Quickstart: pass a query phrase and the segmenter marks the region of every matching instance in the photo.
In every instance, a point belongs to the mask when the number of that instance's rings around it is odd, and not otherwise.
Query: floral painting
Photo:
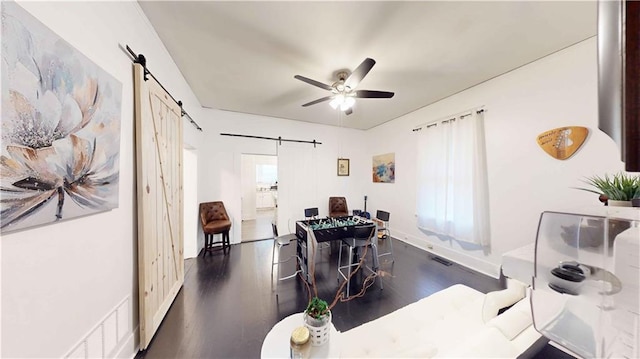
[[[395,179],[395,153],[389,153],[387,154],[373,156],[373,160],[372,171],[373,182],[384,183],[394,183]]]
[[[2,2],[2,87],[0,175],[0,228],[3,233],[116,208],[118,203],[121,98],[122,84],[29,14],[15,3]]]

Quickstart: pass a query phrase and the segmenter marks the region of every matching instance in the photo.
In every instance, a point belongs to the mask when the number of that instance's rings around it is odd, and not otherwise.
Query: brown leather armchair
[[[329,217],[340,217],[349,215],[347,204],[345,197],[329,197]]]
[[[212,202],[200,203],[199,207],[201,224],[205,237],[204,253],[213,249],[214,249],[214,244],[222,244],[223,252],[230,248],[229,232],[231,227],[231,222],[224,206],[223,202],[219,201]],[[222,234],[222,240],[214,242],[212,237],[216,234]]]

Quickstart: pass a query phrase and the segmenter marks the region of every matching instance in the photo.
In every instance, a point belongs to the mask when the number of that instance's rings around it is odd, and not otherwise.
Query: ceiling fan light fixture
[[[306,107],[330,100],[329,104],[334,110],[340,108],[347,116],[353,113],[352,108],[355,103],[355,98],[392,98],[395,93],[386,91],[360,90],[354,90],[358,85],[376,63],[373,59],[367,58],[352,72],[345,70],[341,70],[334,74],[339,79],[331,85],[326,84],[300,75],[295,75],[294,78],[317,87],[331,92],[332,94],[304,104],[301,106]]]
[[[346,97],[343,102],[340,106],[341,111],[345,111],[351,108],[355,103],[355,99],[352,97]]]
[[[337,109],[339,107],[337,106],[342,106],[345,101],[345,98],[343,94],[338,94],[331,100],[329,104],[333,109]]]
[[[329,105],[334,109],[337,109],[339,106],[341,111],[345,111],[351,108],[355,103],[355,98],[351,96],[346,96],[343,94],[338,94],[330,101]]]

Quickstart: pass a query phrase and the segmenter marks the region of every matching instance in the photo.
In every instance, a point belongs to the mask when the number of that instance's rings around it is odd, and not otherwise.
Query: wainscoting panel
[[[103,337],[104,339],[103,325],[101,324],[92,331],[89,335],[86,340],[87,356],[89,358],[105,358],[103,347]]]
[[[114,358],[127,341],[132,331],[131,324],[131,299],[128,295],[88,332],[64,357],[77,359],[98,358]]]
[[[116,347],[118,342],[117,310],[111,313],[103,323],[102,327],[104,340],[104,353],[109,354],[113,352]]]

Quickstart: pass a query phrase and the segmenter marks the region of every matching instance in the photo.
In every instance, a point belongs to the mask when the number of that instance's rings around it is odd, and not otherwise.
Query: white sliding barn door
[[[138,247],[139,305],[140,331],[140,350],[146,349],[184,281],[183,238],[182,140],[182,130],[181,109],[151,76],[145,82],[143,67],[135,63],[135,99],[137,170]]]
[[[304,219],[304,208],[318,207],[322,214],[322,206],[328,206],[328,198],[319,201],[317,195],[318,179],[318,168],[316,150],[311,144],[301,143],[282,142],[278,147],[278,202],[277,213],[279,234],[295,233],[295,221]]]

